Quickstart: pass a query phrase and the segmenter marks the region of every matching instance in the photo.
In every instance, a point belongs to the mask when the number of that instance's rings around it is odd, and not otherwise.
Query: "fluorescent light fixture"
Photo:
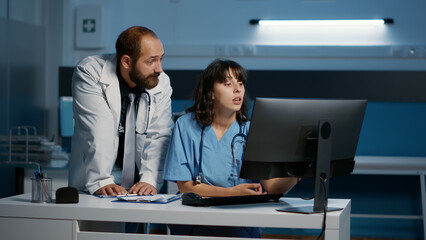
[[[393,19],[386,18],[384,19],[349,19],[341,20],[337,19],[333,20],[268,20],[254,19],[250,20],[250,25],[269,26],[340,26],[347,26],[351,25],[356,26],[360,26],[364,25],[374,26],[386,24],[392,24],[394,23]]]

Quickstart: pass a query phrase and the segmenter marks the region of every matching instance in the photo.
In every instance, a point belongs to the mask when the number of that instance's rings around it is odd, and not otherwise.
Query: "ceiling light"
[[[254,19],[250,20],[250,25],[269,26],[340,26],[351,26],[349,25],[355,26],[359,26],[366,25],[371,26],[388,24],[392,24],[394,23],[393,19],[386,18],[384,19],[349,19],[315,20],[272,20]]]

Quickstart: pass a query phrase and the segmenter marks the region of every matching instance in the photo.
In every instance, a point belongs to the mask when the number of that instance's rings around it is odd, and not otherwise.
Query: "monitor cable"
[[[324,199],[323,204],[324,202],[323,219],[322,228],[320,233],[316,239],[317,240],[324,239],[325,235],[324,237],[326,226],[327,207],[328,194],[326,190],[325,180],[324,177],[321,176],[320,178],[320,182],[322,187],[324,191]],[[310,200],[314,199],[314,196],[308,198],[304,197],[300,194],[299,187],[299,185],[301,178],[299,178],[297,179],[296,190],[298,197],[302,199],[303,200]]]
[[[323,220],[322,229],[320,233],[316,239],[318,240],[326,238],[325,237],[326,222],[327,212],[327,208],[328,194],[326,190],[325,180],[321,175],[320,180],[322,188],[323,186],[324,194],[324,198],[323,205],[324,203],[323,210]]]
[[[302,196],[300,193],[300,189],[299,185],[301,184],[299,184],[301,180],[301,178],[297,178],[296,191],[297,196],[303,200],[310,200],[314,199],[314,196],[310,197],[307,198]]]

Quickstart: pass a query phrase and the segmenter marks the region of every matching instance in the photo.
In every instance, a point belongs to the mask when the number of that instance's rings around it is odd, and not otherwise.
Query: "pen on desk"
[[[41,180],[42,179],[44,179],[44,176],[43,171],[41,166],[39,166],[39,171]]]
[[[36,181],[38,181],[39,190],[39,199],[41,199],[43,201],[49,199],[49,182],[47,179],[47,174],[43,172],[43,170],[41,166],[38,166],[37,169],[34,173]]]

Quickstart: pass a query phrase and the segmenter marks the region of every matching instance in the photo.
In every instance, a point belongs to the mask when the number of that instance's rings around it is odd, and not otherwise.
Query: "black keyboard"
[[[278,194],[273,194],[251,195],[238,196],[220,197],[201,197],[200,195],[193,193],[184,193],[182,196],[182,204],[192,206],[210,206],[227,205],[242,204],[255,203],[274,202],[278,202],[280,198],[284,196],[282,193]]]

